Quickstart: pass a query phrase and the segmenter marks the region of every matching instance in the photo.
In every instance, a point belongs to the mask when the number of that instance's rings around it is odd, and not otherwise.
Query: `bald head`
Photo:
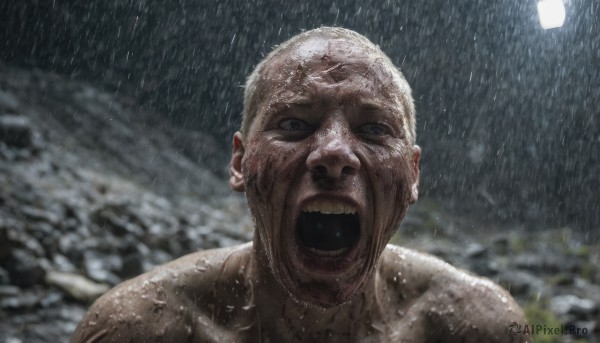
[[[416,139],[415,120],[415,109],[410,87],[403,75],[393,64],[389,58],[380,48],[365,37],[351,30],[333,27],[323,27],[302,33],[291,38],[277,47],[258,64],[249,77],[245,85],[243,118],[241,131],[243,135],[247,136],[257,114],[261,100],[265,97],[267,92],[271,91],[267,85],[268,71],[273,72],[272,64],[275,58],[285,53],[291,57],[286,62],[298,64],[298,68],[302,68],[302,60],[311,58],[315,54],[320,52],[315,47],[320,44],[313,44],[317,41],[330,40],[344,41],[357,59],[371,60],[374,66],[384,69],[389,76],[395,93],[402,105],[407,138],[414,144]],[[347,51],[337,51],[333,54],[345,54]],[[332,58],[324,52],[322,58]],[[359,49],[350,49],[351,45]]]

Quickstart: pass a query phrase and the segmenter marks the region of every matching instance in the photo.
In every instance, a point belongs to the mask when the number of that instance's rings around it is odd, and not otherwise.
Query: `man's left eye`
[[[384,125],[380,124],[376,124],[372,123],[374,124],[367,124],[363,125],[358,128],[358,133],[370,136],[382,136],[388,134],[389,134],[389,129]]]

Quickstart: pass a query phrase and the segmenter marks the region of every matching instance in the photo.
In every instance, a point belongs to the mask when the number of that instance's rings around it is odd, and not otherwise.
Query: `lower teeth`
[[[329,257],[337,257],[342,255],[350,249],[348,248],[343,248],[336,250],[331,251],[316,249],[317,248],[306,247],[307,250],[311,253],[318,256]]]

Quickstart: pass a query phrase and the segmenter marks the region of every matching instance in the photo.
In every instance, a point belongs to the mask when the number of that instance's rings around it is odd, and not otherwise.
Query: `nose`
[[[351,138],[337,130],[330,130],[330,132],[325,134],[317,143],[317,147],[309,155],[306,162],[309,170],[317,176],[333,178],[339,178],[345,175],[353,175],[357,173],[361,165],[360,161],[352,149],[351,142]]]

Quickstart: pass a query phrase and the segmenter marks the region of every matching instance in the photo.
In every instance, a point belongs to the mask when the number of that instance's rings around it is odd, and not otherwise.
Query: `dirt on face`
[[[327,39],[315,36],[289,48],[273,58],[260,75],[258,113],[245,140],[245,152],[242,164],[247,199],[255,222],[257,250],[265,257],[273,275],[295,299],[327,307],[347,301],[361,289],[373,273],[379,257],[389,239],[398,227],[409,205],[417,196],[419,148],[411,143],[406,130],[406,107],[399,93],[408,86],[397,84],[389,65],[372,48],[348,39]],[[347,212],[357,217],[356,241],[342,253],[308,249],[299,237],[298,220],[309,208],[327,212]],[[335,219],[323,221],[335,225]]]

